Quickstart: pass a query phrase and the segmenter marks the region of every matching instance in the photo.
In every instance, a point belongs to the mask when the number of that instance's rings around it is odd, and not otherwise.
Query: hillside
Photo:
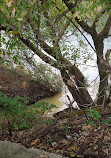
[[[59,91],[55,88],[54,87],[56,86],[53,86],[49,83],[45,83],[41,82],[36,79],[31,77],[30,75],[23,72],[24,71],[20,71],[13,69],[8,69],[2,66],[0,66],[0,86],[1,92],[5,93],[8,96],[13,97],[17,96],[28,97],[30,102],[30,104],[35,102],[42,98],[46,97],[51,96],[58,92]]]

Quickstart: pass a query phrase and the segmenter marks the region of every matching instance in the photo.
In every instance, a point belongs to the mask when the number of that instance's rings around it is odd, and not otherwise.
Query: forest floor
[[[10,138],[9,134],[6,129],[0,131],[0,140],[3,140],[1,141],[7,140],[12,142],[19,143],[23,145],[28,148],[36,148],[53,153],[54,153],[65,156],[65,157],[74,158],[111,158],[111,116],[104,115],[106,116],[104,117],[101,116],[99,119],[92,117],[92,118],[88,116],[89,122],[88,121],[84,115],[81,116],[76,118],[70,117],[72,118],[61,118],[63,119],[55,118],[57,119],[52,118],[53,120],[51,121],[47,119],[47,122],[42,121],[37,125],[30,129],[20,130],[13,130],[12,135]]]

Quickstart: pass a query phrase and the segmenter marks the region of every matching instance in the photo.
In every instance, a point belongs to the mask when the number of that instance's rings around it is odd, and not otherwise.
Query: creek
[[[49,104],[53,104],[57,106],[57,108],[53,108],[51,113],[50,112],[49,115],[50,117],[50,114],[54,114],[55,113],[59,111],[61,111],[66,108],[68,107],[69,101],[67,97],[67,94],[70,98],[72,102],[73,100],[71,93],[68,91],[67,87],[64,86],[63,91],[60,93],[58,93],[53,96],[44,98],[39,100],[38,102],[48,102]],[[95,84],[92,84],[92,86],[88,88],[89,91],[92,97],[93,98],[94,98],[97,96],[95,95],[97,92],[98,83]],[[77,107],[77,105],[75,101],[73,104],[74,107]]]
[[[98,71],[96,61],[96,55],[95,53],[87,43],[88,42],[84,42],[87,44],[87,48],[85,46],[83,49],[83,47],[80,48],[81,52],[84,48],[84,52],[85,52],[86,48],[88,53],[89,51],[91,58],[90,56],[90,61],[88,58],[85,64],[84,61],[80,60],[79,60],[78,64],[79,62],[78,66],[81,71],[86,79],[86,82],[88,79],[88,84],[89,86],[87,88],[92,98],[95,99],[98,91],[99,79]],[[52,112],[53,113],[55,113],[64,109],[67,108],[67,104],[68,102],[67,97],[67,93],[70,97],[72,101],[72,96],[69,91],[68,91],[66,87],[65,87],[61,93],[56,94],[53,96],[49,97],[39,100],[39,102],[48,102],[50,104],[55,104],[58,108],[53,109]],[[111,49],[111,37],[108,37],[110,38],[104,40],[104,50],[103,52],[105,56],[107,49]],[[71,36],[72,38],[67,39],[72,41],[71,43],[75,45],[78,45],[80,39],[84,41],[84,39],[80,34],[79,41],[77,37],[73,36]],[[94,47],[93,41],[91,36],[85,33],[86,34],[84,34],[93,47]],[[75,102],[73,105],[73,106],[77,106]]]

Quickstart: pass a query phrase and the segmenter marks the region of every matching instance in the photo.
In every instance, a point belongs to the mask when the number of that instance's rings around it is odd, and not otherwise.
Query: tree
[[[66,84],[74,99],[77,103],[79,107],[83,107],[85,105],[90,105],[95,104],[91,97],[87,89],[84,76],[75,63],[68,59],[67,51],[63,51],[62,47],[63,39],[64,41],[64,36],[68,34],[68,32],[74,32],[70,29],[76,27],[75,31],[79,30],[82,34],[82,32],[79,27],[80,25],[83,30],[91,35],[93,39],[95,47],[95,51],[97,56],[97,62],[100,78],[100,83],[98,93],[98,98],[97,103],[98,105],[103,104],[105,96],[107,82],[108,80],[108,72],[111,71],[111,68],[108,63],[104,60],[103,55],[103,50],[104,46],[103,43],[104,39],[108,37],[111,25],[111,21],[110,8],[111,7],[108,2],[105,4],[101,1],[86,1],[78,0],[72,1],[62,0],[64,1],[59,0],[53,1],[55,0],[28,0],[30,1],[25,0],[21,1],[17,0],[13,1],[14,0],[6,0],[5,2],[1,1],[0,20],[1,18],[0,30],[4,30],[11,40],[7,42],[8,55],[16,61],[18,56],[14,51],[14,54],[10,53],[10,51],[14,50],[16,45],[17,50],[22,48],[26,50],[28,49],[41,58],[43,61],[60,70],[64,83]],[[103,17],[104,14],[107,19],[98,31],[97,24],[101,25],[100,19]],[[76,59],[76,55],[74,55],[75,51],[71,55],[75,61]],[[22,53],[25,57],[27,54]],[[100,9],[98,12],[98,7]],[[67,45],[67,43],[64,44]]]
[[[95,50],[97,57],[97,62],[100,78],[99,88],[98,93],[98,97],[97,104],[101,105],[104,101],[104,104],[106,104],[106,96],[105,96],[107,84],[108,82],[108,67],[106,65],[108,64],[105,62],[104,64],[103,52],[104,47],[104,43],[103,43],[105,38],[108,38],[110,29],[111,27],[111,16],[110,14],[106,16],[106,20],[102,29],[98,31],[97,24],[99,24],[99,21],[102,16],[106,14],[110,13],[111,5],[110,7],[109,3],[103,7],[103,6],[100,5],[103,5],[101,2],[99,7],[98,5],[97,12],[98,12],[96,16],[95,16],[94,12],[93,15],[94,19],[91,26],[88,25],[87,21],[86,21],[83,19],[78,18],[78,16],[75,17],[76,22],[82,27],[82,29],[92,36],[93,42],[94,42]],[[69,1],[63,0],[64,2],[72,13],[73,13],[73,11],[72,9],[74,8],[73,3],[70,3],[70,6],[68,2]],[[110,66],[109,65],[109,70],[111,70]],[[94,9],[93,12],[95,11]]]

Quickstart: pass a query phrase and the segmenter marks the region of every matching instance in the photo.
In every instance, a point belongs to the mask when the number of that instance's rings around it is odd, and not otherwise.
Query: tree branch
[[[99,20],[100,17],[108,10],[109,6],[107,6],[107,7],[103,9],[99,12],[92,25],[92,29],[93,28],[97,27],[95,25]]]
[[[60,46],[56,45],[57,46],[56,49],[58,50],[53,49],[56,47],[54,45],[54,47],[50,47],[44,40],[41,34],[40,33],[39,31],[39,43],[41,48],[56,60],[58,57],[60,62],[61,60],[61,64],[64,60],[64,59],[60,51],[59,52],[59,47]],[[29,16],[29,21],[35,35],[37,32],[36,31],[36,27],[30,18]],[[58,41],[56,43],[60,40],[58,37]],[[61,35],[60,38],[62,35],[61,33]]]
[[[61,30],[56,38],[54,45],[55,48],[58,44],[65,31],[69,25],[70,23],[70,21],[67,21],[62,30]]]
[[[88,26],[87,23],[86,24],[83,20],[79,20],[76,16],[75,19],[80,26],[81,26],[84,31],[88,33],[92,36],[95,34],[97,34],[97,32],[96,32],[95,28],[90,29],[92,28]]]
[[[59,22],[62,18],[62,17],[68,13],[69,11],[69,9],[66,10],[62,13],[58,15],[57,16],[54,22],[54,24]]]
[[[63,1],[71,12],[72,12],[72,14],[75,12],[73,8],[77,7],[78,3],[79,3],[83,0],[76,0],[74,4],[69,0],[63,0]]]
[[[48,63],[52,66],[56,67],[57,69],[58,65],[58,64],[59,63],[54,60],[49,56],[48,56],[45,54],[39,49],[38,50],[36,46],[34,46],[34,45],[29,39],[25,37],[26,38],[24,38],[19,35],[17,35],[20,40],[30,49],[41,58],[44,62]]]
[[[56,26],[55,28],[54,23],[51,22],[53,21],[51,21],[49,16],[47,12],[46,10],[44,13],[44,17],[49,20],[46,21],[46,23],[50,28],[52,32],[51,31],[51,36],[55,38],[54,39],[56,38]],[[55,39],[54,41],[53,39],[53,45],[55,43]]]
[[[39,31],[39,41],[41,48],[45,51],[50,55],[54,57],[55,59],[56,60],[55,56],[56,57],[54,53],[52,52],[54,52],[52,47],[49,46],[44,40],[41,34],[40,33]],[[36,36],[37,40],[38,38],[38,37],[37,34],[38,36],[37,31],[37,26],[35,26],[34,22],[32,20],[31,16],[29,16],[28,21],[31,26],[33,31]],[[37,44],[38,44],[38,43],[37,42]]]
[[[31,42],[29,38],[24,37],[20,37],[22,36],[18,33],[16,36],[21,40],[23,44],[24,44],[37,55],[45,62],[51,65],[52,66],[56,67],[57,68],[58,68],[58,64],[60,64],[55,60],[54,60],[49,56],[48,56],[45,54],[40,50],[38,50],[36,46]],[[0,30],[5,30],[6,32],[6,27],[5,26],[1,26],[0,24]],[[13,31],[14,29],[12,26],[9,30],[9,31]]]
[[[98,35],[99,36],[104,36],[104,38],[107,38],[108,36],[109,31],[111,27],[111,15],[110,15],[107,20],[103,29]]]
[[[98,37],[96,36],[100,37],[102,33],[109,33],[109,30],[111,26],[110,27],[111,23],[111,15],[110,15],[105,25],[103,30],[98,35],[97,33],[95,29],[96,28],[92,29],[92,27],[90,28],[84,21],[80,21],[76,16],[76,20],[78,23],[84,30],[85,31],[91,35],[93,38],[94,36]],[[81,31],[73,22],[74,21],[69,20],[71,19],[69,18],[65,15],[65,16],[78,30],[83,36],[94,51],[96,52],[96,51],[84,35]],[[111,72],[111,66],[106,62],[105,61],[105,60],[100,57],[102,56],[100,56],[96,53],[102,64],[103,62],[104,65],[108,70],[109,71]],[[71,6],[68,5],[67,0],[63,0],[63,1],[72,13],[71,9],[73,8],[72,4],[69,5]],[[107,35],[108,37],[108,34]],[[105,38],[105,35],[104,36]]]

